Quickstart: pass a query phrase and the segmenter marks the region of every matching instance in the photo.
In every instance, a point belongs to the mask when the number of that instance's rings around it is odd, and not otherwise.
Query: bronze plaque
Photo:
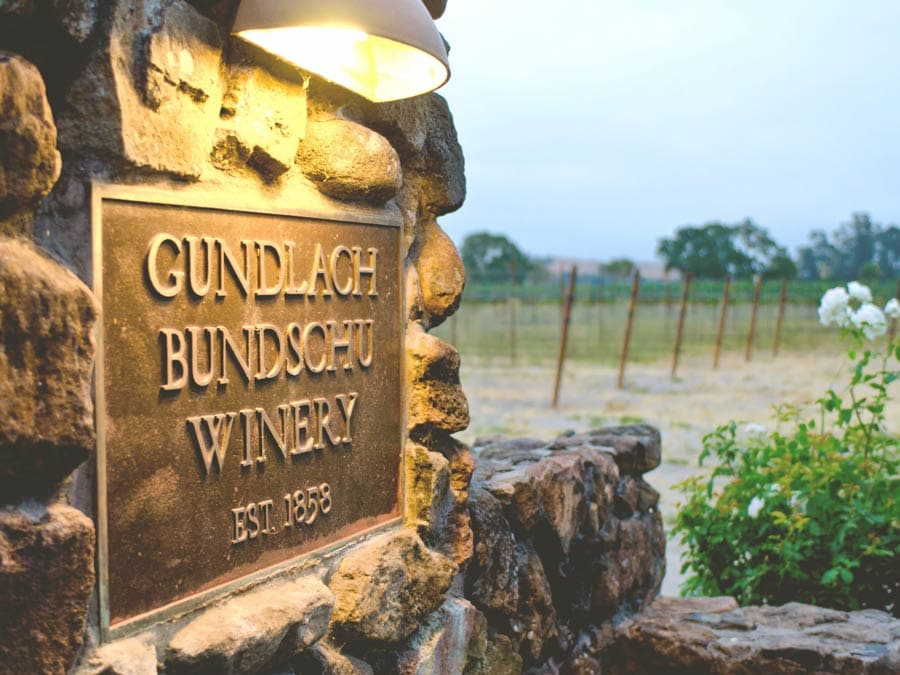
[[[397,519],[400,513],[403,434],[400,225],[388,215],[369,222],[225,208],[122,188],[94,187],[94,287],[103,307],[97,385],[101,624],[105,630],[151,621],[269,572],[303,555]]]

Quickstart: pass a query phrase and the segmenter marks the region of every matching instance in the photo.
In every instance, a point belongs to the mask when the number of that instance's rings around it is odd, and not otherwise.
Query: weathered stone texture
[[[664,572],[665,552],[661,518],[651,497],[652,488],[633,475],[620,473],[616,449],[589,443],[548,444],[537,440],[489,438],[476,441],[477,467],[473,478],[469,506],[476,550],[465,576],[465,595],[490,618],[492,627],[509,637],[527,667],[569,654],[587,626],[621,614],[637,611],[657,596]],[[618,437],[616,429],[607,429],[604,434]]]
[[[74,40],[79,43],[85,42],[93,33],[99,17],[99,0],[52,0],[52,6],[53,14],[57,24]]]
[[[450,598],[444,604],[419,631],[412,641],[412,647],[400,654],[395,672],[399,675],[429,675],[437,673],[462,674],[469,665],[482,662],[485,657],[487,625],[485,617],[468,601],[458,598]]]
[[[156,675],[158,671],[157,654],[151,636],[144,636],[135,638],[119,640],[103,646],[87,654],[83,662],[75,668],[73,675]]]
[[[613,455],[618,466],[623,473],[642,474],[652,470],[659,466],[661,459],[661,437],[658,429],[646,424],[637,424],[614,427],[607,427],[586,432],[581,434],[563,435],[550,445],[551,450],[580,447],[597,448]]]
[[[196,672],[241,673],[256,672],[271,662],[282,662],[301,652],[321,638],[328,627],[334,601],[331,592],[317,578],[306,578],[298,581],[272,585],[235,597],[214,608],[203,613],[174,636],[168,646],[165,657],[167,673],[191,673]]]
[[[339,199],[382,204],[395,196],[401,187],[402,177],[400,159],[388,140],[365,126],[340,118],[314,120],[309,122],[306,136],[300,144],[297,156],[297,161],[302,171],[323,193]]]
[[[459,354],[453,346],[425,332],[419,324],[411,324],[408,328],[406,337],[407,375],[408,380],[407,399],[407,425],[411,438],[420,440],[436,432],[448,434],[464,430],[469,424],[468,405],[459,381]]]
[[[410,636],[419,626],[421,620],[440,606],[458,567],[443,555],[430,551],[416,534],[407,530],[385,535],[359,547],[344,557],[330,582],[330,587],[336,598],[331,630],[342,640],[365,639],[391,644],[398,643]]]
[[[292,660],[291,664],[294,674],[307,675],[373,675],[373,668],[365,662],[349,655],[343,654],[322,641],[304,651]]]
[[[466,595],[486,610],[499,612],[510,617],[518,607],[518,569],[515,556],[516,540],[504,515],[501,503],[486,489],[479,488],[470,493],[469,504],[473,532],[476,543],[473,559],[466,574]]]
[[[796,603],[775,607],[737,607],[732,598],[661,598],[646,610],[616,629],[616,639],[610,651],[608,667],[602,672],[614,675],[641,672],[745,674],[799,675],[803,673],[900,673],[900,621],[883,612],[869,610],[847,613]]]
[[[450,111],[445,99],[437,94],[427,94],[412,99],[380,104],[359,103],[345,109],[346,114],[386,137],[397,151],[402,161],[405,181],[414,183],[420,194],[422,210],[434,216],[442,215],[459,209],[465,199],[466,189],[463,155]]]
[[[423,0],[424,4],[433,18],[436,19],[440,18],[443,14],[447,5],[447,0]]]
[[[94,444],[93,408],[91,386],[94,346],[93,327],[97,312],[92,296],[85,286],[69,272],[41,254],[29,244],[13,240],[0,240],[0,398],[0,467],[0,503],[25,495],[46,494],[87,457]]]
[[[96,155],[131,166],[186,177],[199,177],[210,155],[222,101],[221,53],[222,38],[215,24],[182,1],[142,0],[135,2],[115,0],[108,34],[95,50],[87,66],[71,87],[67,96],[68,109],[59,121],[61,145],[78,155]]]
[[[306,132],[307,104],[307,90],[299,75],[293,79],[277,76],[243,58],[237,63],[230,66],[228,73],[228,84],[222,103],[221,118],[212,155],[213,165],[226,170],[245,164],[256,170],[266,181],[274,180],[289,170],[294,162],[299,142]]]
[[[90,519],[71,507],[56,504],[48,506],[35,502],[27,502],[18,506],[0,509],[0,673],[15,675],[23,673],[65,673],[74,659],[81,644],[85,617],[94,581],[94,528]]]
[[[12,233],[27,232],[29,218],[13,218],[33,210],[41,199],[49,193],[60,173],[61,161],[57,146],[57,134],[41,75],[33,65],[17,55],[0,51],[0,232]]]
[[[428,316],[429,327],[433,328],[441,324],[458,309],[465,285],[466,275],[462,260],[454,244],[433,218],[429,216],[420,227],[417,243],[415,263],[422,295],[423,306]]]

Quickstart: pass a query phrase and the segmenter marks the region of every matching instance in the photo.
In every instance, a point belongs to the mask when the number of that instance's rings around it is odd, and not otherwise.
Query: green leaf
[[[832,568],[825,572],[821,579],[821,583],[824,585],[832,585],[836,578],[840,570],[836,568]]]

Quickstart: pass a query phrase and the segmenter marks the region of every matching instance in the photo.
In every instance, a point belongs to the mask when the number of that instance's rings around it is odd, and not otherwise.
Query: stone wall
[[[456,349],[428,333],[457,309],[465,280],[460,256],[436,219],[460,207],[466,194],[463,158],[446,100],[435,94],[378,106],[293,69],[229,37],[234,0],[0,0],[0,416],[0,672],[150,673],[158,672],[502,673],[575,659],[591,627],[642,606],[656,594],[662,575],[662,534],[655,493],[639,477],[659,462],[659,437],[647,428],[571,437],[553,443],[495,441],[478,448],[483,460],[452,436],[469,424]],[[89,182],[156,186],[173,192],[187,185],[275,206],[399,213],[404,221],[407,393],[406,497],[404,527],[303,562],[273,580],[129,638],[100,644],[95,583],[92,369],[98,308],[89,287],[92,281]],[[446,2],[425,2],[435,16]]]

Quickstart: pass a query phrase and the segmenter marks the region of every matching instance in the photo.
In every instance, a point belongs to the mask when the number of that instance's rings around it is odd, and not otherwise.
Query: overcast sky
[[[484,230],[505,233],[530,254],[607,259],[618,256],[652,260],[657,240],[681,225],[752,218],[793,251],[813,228],[833,229],[855,210],[868,211],[876,221],[900,223],[900,0],[452,0],[438,25],[451,45],[452,81],[440,92],[449,99],[466,157],[469,198],[460,212],[440,219],[443,226],[459,244],[468,232]]]

